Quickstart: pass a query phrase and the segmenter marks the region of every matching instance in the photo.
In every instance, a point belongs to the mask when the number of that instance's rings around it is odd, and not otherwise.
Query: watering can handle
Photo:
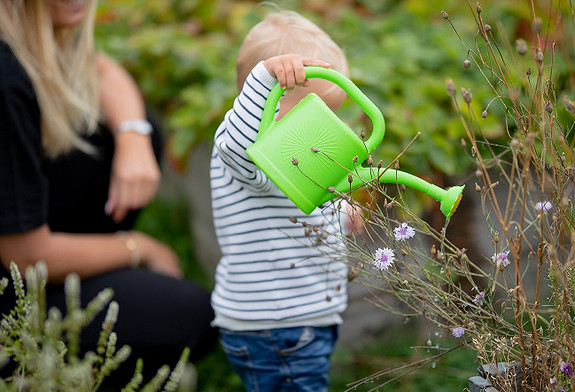
[[[368,151],[373,151],[380,143],[384,136],[385,128],[385,124],[383,116],[381,112],[377,107],[352,81],[337,71],[327,68],[315,66],[309,66],[305,68],[307,78],[320,78],[328,80],[336,84],[344,90],[364,111],[370,118],[373,124],[373,128],[371,136],[365,142]],[[285,90],[277,83],[271,90],[264,107],[259,134],[260,137],[268,129],[273,121],[275,110],[279,101]]]

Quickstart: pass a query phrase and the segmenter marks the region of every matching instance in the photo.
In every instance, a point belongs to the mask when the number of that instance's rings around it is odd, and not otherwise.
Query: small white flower
[[[387,270],[394,264],[395,256],[393,250],[387,247],[385,248],[378,248],[375,253],[374,266],[380,270]]]
[[[537,202],[535,205],[535,209],[542,212],[543,213],[545,213],[553,209],[553,206],[551,202],[549,201],[544,201],[542,202]]]
[[[394,235],[396,240],[398,241],[402,241],[406,240],[415,236],[415,230],[411,227],[405,222],[402,223],[402,224],[394,229]]]
[[[492,256],[493,263],[494,262],[498,268],[503,267],[503,268],[507,267],[510,263],[509,258],[508,260],[509,251],[504,251],[506,252],[496,253]]]

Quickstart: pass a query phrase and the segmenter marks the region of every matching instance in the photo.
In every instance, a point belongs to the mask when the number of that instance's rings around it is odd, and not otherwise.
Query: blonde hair
[[[0,39],[9,45],[32,81],[40,108],[42,137],[43,148],[47,156],[54,157],[69,151],[75,147],[90,152],[90,147],[81,139],[80,134],[93,132],[97,126],[99,114],[97,75],[93,38],[96,0],[89,0],[89,9],[83,23],[75,28],[63,28],[54,30],[50,13],[44,0],[1,0],[0,5]]]
[[[246,36],[239,50],[236,66],[238,91],[242,87],[250,71],[261,61],[277,55],[288,54],[298,54],[322,60],[330,63],[332,68],[347,76],[349,75],[347,60],[342,50],[325,32],[312,22],[296,12],[284,10],[267,14],[264,19],[253,27]]]

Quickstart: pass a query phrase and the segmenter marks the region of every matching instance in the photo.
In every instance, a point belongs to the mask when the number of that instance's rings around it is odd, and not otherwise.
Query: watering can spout
[[[389,169],[379,173],[375,170],[370,168],[361,168],[351,175],[351,184],[348,176],[336,189],[341,192],[347,192],[369,183],[377,182],[381,183],[396,184],[404,185],[421,191],[439,202],[441,211],[448,220],[456,210],[463,195],[464,186],[454,186],[447,189],[443,189],[416,176],[399,170]]]

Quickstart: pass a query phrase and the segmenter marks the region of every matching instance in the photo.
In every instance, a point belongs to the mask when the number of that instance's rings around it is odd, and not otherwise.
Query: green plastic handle
[[[371,136],[365,142],[368,151],[372,152],[381,142],[384,136],[385,128],[385,123],[383,115],[377,107],[352,81],[342,74],[332,69],[316,66],[309,66],[305,68],[307,78],[320,78],[328,80],[336,84],[344,90],[362,109],[370,118],[373,124],[373,128]],[[285,90],[277,83],[271,91],[264,106],[260,128],[258,137],[263,135],[273,122],[276,107]]]

